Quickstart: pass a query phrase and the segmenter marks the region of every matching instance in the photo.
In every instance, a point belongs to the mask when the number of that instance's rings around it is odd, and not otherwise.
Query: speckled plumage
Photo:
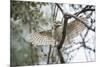
[[[56,40],[57,43],[60,42],[62,35],[62,29],[63,27],[59,21],[58,20],[55,24],[54,22],[54,29],[53,34],[52,36],[52,32],[48,31],[50,32],[46,31],[38,32],[31,33],[29,36],[28,34],[26,41],[29,42],[30,42],[35,45],[54,45]],[[65,43],[69,42],[70,40],[78,36],[85,28],[84,24],[82,24],[79,20],[75,20],[73,21],[69,23],[68,22],[67,29],[66,29],[67,31],[66,34],[67,32],[66,36]]]

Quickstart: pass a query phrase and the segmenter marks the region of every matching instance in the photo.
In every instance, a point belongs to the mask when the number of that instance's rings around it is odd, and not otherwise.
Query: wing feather
[[[84,29],[86,29],[86,28],[83,23],[82,24],[79,20],[76,20],[72,21],[72,22],[68,24],[67,29],[67,37],[71,39],[75,38],[76,37],[81,34]]]
[[[58,41],[59,40],[60,41],[61,40],[61,36],[62,36],[62,29],[63,27],[59,27],[59,29],[57,29],[54,34],[56,35],[52,37],[52,33],[47,31],[42,31],[42,32],[34,32],[34,33],[32,33],[27,36],[26,40],[27,42],[31,42],[33,45],[54,45],[55,44],[55,41]],[[70,42],[70,40],[78,36],[78,35],[80,35],[84,29],[87,28],[84,26],[84,24],[82,24],[79,20],[74,20],[74,21],[72,21],[72,22],[68,23],[68,25],[66,30],[67,30],[66,38],[64,43],[67,43]],[[57,39],[55,39],[55,36],[56,36],[56,38],[58,38],[58,40]],[[59,29],[61,29],[59,30]],[[59,34],[58,33],[59,33]],[[57,35],[58,34],[58,35]],[[58,37],[57,36],[58,36]],[[60,37],[59,36],[60,36]],[[60,40],[59,39],[60,39]]]
[[[30,42],[34,45],[52,45],[53,44],[54,46],[55,40],[55,39],[47,34],[48,33],[42,32],[43,33],[37,32],[33,33],[32,33],[27,36],[26,39],[27,42]]]

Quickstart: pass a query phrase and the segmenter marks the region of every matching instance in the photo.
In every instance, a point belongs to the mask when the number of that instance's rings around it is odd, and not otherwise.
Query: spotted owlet
[[[54,27],[53,32],[51,31],[47,31],[37,32],[31,33],[31,34],[27,36],[26,41],[32,43],[34,45],[54,45],[55,44],[55,40],[58,44],[60,42],[62,35],[63,26],[60,21],[56,21],[55,23],[54,21]],[[66,43],[70,41],[72,39],[79,35],[85,28],[84,24],[82,24],[79,20],[75,20],[73,21],[69,23],[68,23],[67,27],[66,31],[67,29],[66,36],[64,43]]]

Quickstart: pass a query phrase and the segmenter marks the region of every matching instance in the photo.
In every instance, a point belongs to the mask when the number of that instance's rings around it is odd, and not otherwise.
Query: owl
[[[54,24],[53,29],[51,30],[39,32],[32,32],[31,34],[27,35],[25,40],[28,42],[32,43],[34,45],[54,45],[59,43],[62,37],[63,25],[60,21],[55,21]],[[85,25],[80,22],[82,21],[76,20],[71,21],[73,22],[68,23],[66,31],[67,31],[66,34],[65,40],[64,43],[70,43],[71,40],[76,37],[80,34],[82,33],[82,31],[87,27],[83,26]]]

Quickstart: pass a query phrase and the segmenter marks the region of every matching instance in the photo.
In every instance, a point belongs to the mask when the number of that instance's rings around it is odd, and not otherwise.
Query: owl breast
[[[62,26],[60,26],[56,28],[54,32],[54,37],[53,35],[54,39],[57,39],[55,40],[59,42],[61,40],[62,34]]]

